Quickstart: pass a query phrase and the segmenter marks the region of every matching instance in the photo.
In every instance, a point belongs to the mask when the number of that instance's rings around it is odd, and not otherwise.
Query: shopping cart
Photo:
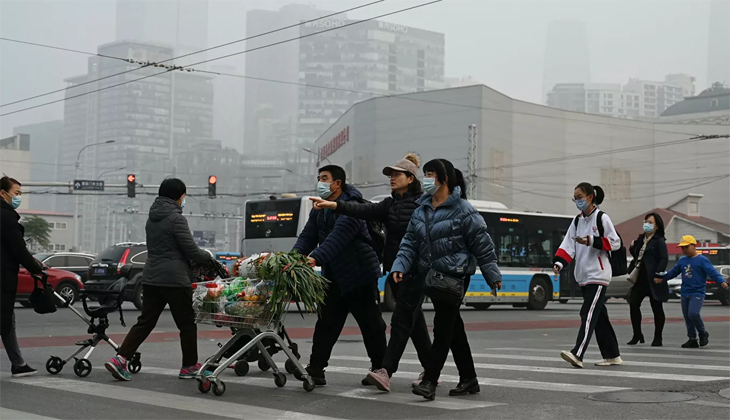
[[[274,343],[287,355],[287,365],[303,382],[303,387],[308,393],[315,389],[315,384],[299,361],[297,355],[287,343],[288,339],[283,324],[289,305],[289,299],[284,299],[278,304],[271,304],[269,300],[274,282],[262,280],[225,279],[214,282],[198,283],[194,286],[193,304],[197,324],[205,324],[231,328],[234,335],[203,363],[196,377],[199,391],[205,393],[212,390],[214,395],[219,396],[224,395],[226,388],[225,383],[219,379],[220,374],[254,348],[267,366],[271,368],[276,386],[283,387],[287,381],[287,376],[279,370],[267,348],[266,343]],[[241,341],[250,338],[248,342],[232,354],[228,351]],[[231,290],[239,290],[243,288],[249,293],[238,293],[234,296],[225,294]]]

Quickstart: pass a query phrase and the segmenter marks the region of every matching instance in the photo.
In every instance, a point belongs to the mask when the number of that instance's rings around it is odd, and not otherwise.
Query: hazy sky
[[[450,77],[469,76],[512,97],[540,103],[545,38],[548,22],[557,19],[577,19],[586,21],[591,55],[591,77],[593,82],[624,83],[631,77],[662,80],[665,74],[682,72],[696,76],[698,92],[706,87],[707,37],[709,2],[705,0],[664,1],[657,0],[606,1],[549,1],[446,0],[441,3],[389,17],[383,20],[446,33],[446,74]],[[0,36],[94,52],[97,46],[115,40],[115,2],[111,0],[0,0]],[[85,73],[87,56],[0,41],[0,104],[64,87],[63,78]],[[297,1],[210,0],[209,13],[209,45],[216,45],[245,37],[245,15],[248,10],[260,8],[275,9]],[[61,103],[1,118],[0,136],[10,135],[14,126],[63,118]],[[350,13],[349,18],[365,18],[427,1],[389,0],[381,4]],[[328,1],[309,0],[304,3],[328,10],[340,10],[369,2],[348,0]],[[243,55],[214,63],[234,65],[243,74]],[[244,49],[243,44],[209,53],[208,58]],[[26,104],[32,105],[63,97],[59,94]],[[3,113],[15,108],[5,107]]]

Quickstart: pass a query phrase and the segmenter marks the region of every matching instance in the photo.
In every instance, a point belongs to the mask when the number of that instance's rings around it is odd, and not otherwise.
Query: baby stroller
[[[80,348],[66,359],[54,356],[50,357],[46,364],[46,370],[51,374],[59,374],[65,366],[72,359],[76,360],[73,365],[74,373],[80,377],[86,377],[91,373],[92,365],[89,358],[99,343],[103,341],[109,344],[116,352],[119,346],[106,334],[106,330],[109,326],[108,315],[119,310],[121,325],[126,327],[123,315],[122,306],[128,283],[128,278],[132,265],[126,265],[121,270],[123,277],[112,285],[108,290],[92,291],[81,291],[80,295],[83,305],[84,311],[89,318],[82,314],[72,306],[67,307],[72,311],[88,325],[88,333],[94,335],[90,338],[76,343]],[[131,373],[138,373],[141,369],[140,353],[138,352],[129,360],[128,368]],[[88,307],[87,299],[92,296],[98,300],[99,305],[94,307]],[[80,359],[75,356],[88,349],[87,353]],[[55,293],[57,298],[64,302],[64,298]]]
[[[237,376],[246,376],[250,369],[250,363],[256,362],[261,371],[267,371],[271,368],[263,355],[259,350],[257,345],[250,350],[239,357],[236,362],[232,367]],[[202,265],[192,264],[194,278],[194,282],[199,283],[213,281],[217,278],[225,279],[231,277],[226,266],[214,260],[214,264],[210,265]],[[257,328],[249,328],[243,329],[231,328],[231,332],[234,337],[238,332],[241,336],[222,356],[229,359],[254,338],[263,332]],[[280,338],[286,342],[288,347],[299,360],[301,356],[298,350],[298,345],[291,340],[286,331],[285,327],[282,324],[276,333]],[[272,356],[283,350],[274,339],[263,339],[262,342],[268,354]],[[294,374],[296,370],[294,364],[291,360],[287,360],[285,364],[285,368],[288,373]],[[223,344],[219,343],[219,348],[222,348]]]

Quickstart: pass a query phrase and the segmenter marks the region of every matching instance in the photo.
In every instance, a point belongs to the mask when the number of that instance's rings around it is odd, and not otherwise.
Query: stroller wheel
[[[77,376],[82,377],[87,377],[91,373],[92,367],[91,362],[87,359],[78,359],[74,365],[74,371]]]
[[[304,390],[307,392],[312,392],[315,388],[315,386],[313,382],[309,377],[307,380],[304,380],[303,385]]]
[[[290,374],[294,374],[297,370],[296,366],[292,360],[288,359],[287,359],[285,363],[285,370]]]
[[[61,372],[65,364],[61,358],[55,356],[51,356],[47,361],[46,366],[46,370],[51,374],[57,374]]]
[[[278,372],[274,377],[276,386],[281,388],[285,386],[287,381],[287,377],[282,372]]]
[[[140,372],[142,367],[141,361],[137,360],[133,360],[128,363],[128,368],[130,372],[130,373],[135,374]]]
[[[237,376],[246,376],[248,373],[250,368],[248,362],[247,362],[243,360],[240,360],[235,363],[234,371]]]
[[[211,381],[210,381],[206,379],[204,380],[198,379],[198,390],[202,393],[208,393],[211,389]]]
[[[225,393],[226,389],[226,386],[224,382],[220,381],[217,382],[219,383],[212,382],[212,388],[213,394],[217,396],[221,396]]]
[[[261,355],[261,357],[258,361],[258,366],[261,371],[267,371],[271,368],[270,367],[267,361]]]

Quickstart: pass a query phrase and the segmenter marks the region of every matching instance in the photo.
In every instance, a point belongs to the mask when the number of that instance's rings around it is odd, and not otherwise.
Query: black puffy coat
[[[24,228],[19,222],[20,216],[11,205],[7,203],[4,199],[0,198],[0,285],[2,292],[9,293],[16,293],[18,285],[18,274],[21,265],[31,273],[38,274],[41,272],[43,267],[32,255],[28,250],[24,238]]]
[[[191,233],[186,219],[182,214],[182,208],[172,199],[165,197],[157,197],[150,209],[149,216],[145,228],[146,232],[148,256],[143,273],[142,284],[164,287],[191,287],[192,277],[191,261],[200,264],[204,264],[210,262],[212,258],[210,254],[197,246]]]
[[[666,271],[668,263],[668,252],[665,237],[654,235],[648,243],[642,258],[641,266],[651,287],[652,293],[655,300],[666,302],[669,298],[669,288],[667,282],[655,283],[654,279],[657,273]],[[645,235],[641,234],[633,243],[629,250],[634,259],[636,261],[644,242]]]
[[[402,195],[393,192],[392,196],[378,203],[360,203],[352,201],[344,201],[338,200],[336,213],[359,219],[384,223],[387,233],[383,255],[383,270],[389,272],[396,257],[401,241],[406,233],[412,214],[419,206],[416,202],[422,195],[408,192]]]
[[[329,211],[312,209],[308,220],[293,249],[304,255],[310,255],[322,269],[322,275],[331,281],[335,282],[343,295],[358,287],[370,284],[375,285],[380,274],[380,266],[376,253],[369,244],[371,239],[365,221],[342,215]],[[362,197],[361,193],[354,187],[347,185],[338,200],[346,201],[356,201]]]

